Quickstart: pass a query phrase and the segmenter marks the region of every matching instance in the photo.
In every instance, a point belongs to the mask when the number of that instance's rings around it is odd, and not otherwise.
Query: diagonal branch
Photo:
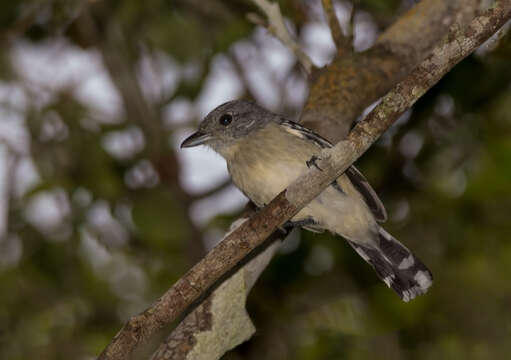
[[[409,107],[455,65],[481,44],[511,18],[511,1],[497,1],[496,6],[473,20],[465,29],[438,48],[390,92],[385,96],[377,107],[362,121],[355,126],[345,141],[340,142],[332,148],[322,151],[317,163],[322,171],[313,167],[297,179],[268,205],[252,216],[214,248],[197,264],[180,279],[151,307],[142,313],[131,318],[100,356],[99,360],[128,358],[136,347],[146,342],[158,330],[174,321],[190,306],[208,291],[211,286],[241,261],[254,249],[265,242],[266,238],[276,229],[292,217],[335,179],[343,173],[347,167],[369,148],[372,143]]]
[[[278,3],[267,0],[252,0],[265,14],[268,20],[267,28],[270,32],[293,52],[307,73],[310,74],[313,64],[311,59],[303,50],[300,45],[292,36],[286,26],[282,15]],[[253,14],[248,18],[257,24],[264,26],[259,18]]]
[[[274,242],[225,281],[205,300],[189,314],[180,323],[152,356],[150,360],[161,360],[165,359],[180,360],[206,360],[219,359],[224,353],[249,339],[255,332],[255,328],[246,310],[246,300],[251,289],[276,252],[280,247],[281,241],[285,234],[274,234]],[[249,218],[240,218],[230,228],[234,228]]]

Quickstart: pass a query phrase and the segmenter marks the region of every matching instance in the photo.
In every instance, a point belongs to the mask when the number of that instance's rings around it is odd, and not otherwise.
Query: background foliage
[[[217,179],[209,176],[210,167],[192,170],[191,160],[175,150],[180,140],[210,108],[232,97],[251,97],[268,107],[292,117],[298,114],[306,95],[305,78],[288,52],[244,18],[247,12],[256,10],[249,1],[219,0],[30,1],[4,2],[0,5],[0,152],[2,170],[0,195],[0,359],[47,359],[90,358],[101,351],[129,315],[139,312],[181,276],[208,249],[242,209],[238,195],[224,182],[225,174]],[[258,329],[257,336],[224,357],[228,359],[434,359],[504,359],[511,350],[511,245],[508,238],[511,232],[511,35],[507,34],[462,62],[412,108],[358,163],[380,194],[391,216],[386,228],[411,248],[432,268],[436,283],[429,294],[405,305],[375,277],[371,269],[339,238],[302,232],[293,234],[259,281],[249,299],[249,310]],[[325,63],[334,54],[318,1],[280,1],[283,10],[315,61]],[[355,43],[359,50],[369,46],[375,34],[401,14],[412,1],[357,1]],[[351,3],[338,2],[339,15],[345,14]],[[202,178],[194,188],[187,183],[193,176]]]

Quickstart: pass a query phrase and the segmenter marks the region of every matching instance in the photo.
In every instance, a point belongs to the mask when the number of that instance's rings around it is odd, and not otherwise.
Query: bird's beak
[[[197,131],[183,141],[180,147],[182,148],[191,147],[197,146],[203,144],[212,138],[213,137],[209,134],[203,133],[199,131]]]

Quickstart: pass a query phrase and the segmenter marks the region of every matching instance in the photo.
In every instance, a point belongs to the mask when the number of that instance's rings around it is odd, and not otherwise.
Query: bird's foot
[[[317,164],[317,160],[320,160],[320,158],[315,155],[313,155],[306,163],[307,167],[310,168],[312,166],[316,167],[319,171],[323,171]]]

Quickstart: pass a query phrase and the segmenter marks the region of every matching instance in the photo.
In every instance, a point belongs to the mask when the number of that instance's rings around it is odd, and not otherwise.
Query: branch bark
[[[362,121],[355,126],[346,139],[332,148],[321,152],[317,163],[321,171],[313,167],[295,181],[264,208],[252,216],[214,248],[197,264],[180,279],[151,307],[142,313],[130,319],[100,356],[99,359],[127,359],[135,348],[149,339],[155,332],[175,320],[190,306],[202,296],[231,269],[242,260],[254,249],[263,243],[272,232],[292,217],[336,178],[342,174],[393,122],[448,71],[500,28],[511,16],[511,1],[497,1],[496,6],[475,19],[464,29],[454,33],[401,82],[383,98],[379,105]]]
[[[363,110],[390,90],[424,59],[447,33],[451,25],[456,22],[461,29],[471,20],[479,10],[481,0],[423,0],[413,7],[384,32],[370,49],[361,53],[355,53],[350,56],[338,56],[328,65],[321,69],[312,72],[310,91],[301,119],[305,126],[314,129],[320,134],[334,143],[345,137],[351,127],[352,123]]]
[[[280,8],[278,3],[267,0],[251,0],[266,14],[269,23],[265,26],[270,32],[293,52],[307,73],[310,74],[313,64],[309,56],[305,53],[297,42],[290,33],[285,24],[284,19],[280,11]],[[250,19],[257,24],[264,26],[260,20],[256,16],[251,16]]]
[[[166,359],[179,360],[207,360],[218,359],[226,352],[249,339],[255,332],[255,328],[246,310],[246,300],[251,289],[260,275],[269,263],[281,244],[284,234],[275,234],[275,240],[261,253],[251,260],[223,283],[176,327],[151,358],[151,360],[162,360]],[[234,223],[234,227],[247,220],[249,218],[243,218]]]

